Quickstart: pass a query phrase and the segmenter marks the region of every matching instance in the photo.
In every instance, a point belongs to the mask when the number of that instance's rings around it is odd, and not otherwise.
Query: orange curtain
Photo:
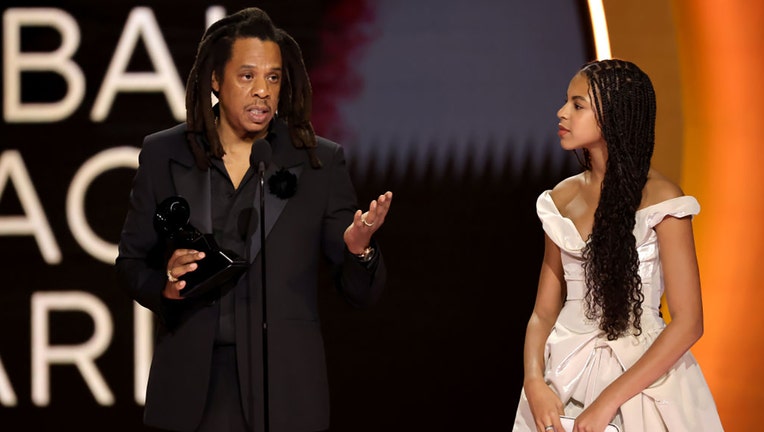
[[[683,112],[685,117],[682,183],[684,189],[697,196],[701,204],[701,212],[694,223],[701,274],[705,317],[705,334],[693,350],[701,365],[715,398],[726,431],[761,429],[761,410],[764,405],[764,315],[763,258],[764,227],[764,117],[764,2],[744,0],[675,0],[673,4],[679,48]]]

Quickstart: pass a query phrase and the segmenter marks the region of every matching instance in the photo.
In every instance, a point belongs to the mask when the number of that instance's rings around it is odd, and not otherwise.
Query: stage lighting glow
[[[602,0],[588,0],[588,5],[592,27],[597,60],[611,58],[611,53],[608,30],[604,7]]]

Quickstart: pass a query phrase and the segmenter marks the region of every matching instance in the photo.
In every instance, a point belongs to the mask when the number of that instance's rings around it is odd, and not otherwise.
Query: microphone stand
[[[262,355],[263,379],[262,383],[263,391],[263,411],[264,431],[269,432],[269,415],[268,350],[266,284],[266,256],[265,197],[264,174],[272,156],[272,150],[269,142],[265,139],[258,139],[253,143],[250,158],[250,166],[257,169],[259,197],[259,222],[261,266],[261,297],[262,319]],[[249,286],[249,292],[246,318],[247,325],[249,360],[249,370],[250,382],[248,383],[250,400],[249,409],[252,431],[256,432],[255,421],[255,400],[254,396],[255,380],[253,370],[254,360],[252,338],[252,307],[254,296],[253,287]]]
[[[258,168],[260,200],[260,221],[259,225],[260,229],[261,249],[260,248],[261,260],[261,297],[262,319],[262,340],[263,384],[264,431],[269,432],[269,396],[268,373],[268,348],[266,286],[266,279],[265,214],[265,201],[264,180],[265,162],[259,161]],[[252,423],[254,428],[254,416]]]

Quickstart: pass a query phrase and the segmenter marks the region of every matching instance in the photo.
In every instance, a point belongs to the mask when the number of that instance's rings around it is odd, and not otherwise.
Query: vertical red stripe
[[[374,35],[371,29],[374,22],[374,9],[366,1],[350,0],[341,0],[334,3],[322,19],[323,28],[320,34],[321,44],[321,53],[316,65],[309,71],[314,92],[312,122],[317,133],[328,138],[339,141],[348,146],[352,140],[345,128],[337,108],[340,103],[358,94],[363,88],[363,80],[354,63],[360,60],[363,51]]]

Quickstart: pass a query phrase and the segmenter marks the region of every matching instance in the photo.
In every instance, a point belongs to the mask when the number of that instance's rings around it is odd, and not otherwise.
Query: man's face
[[[232,133],[240,139],[249,141],[266,137],[269,124],[276,112],[278,105],[282,75],[282,61],[279,45],[272,41],[265,41],[255,38],[240,38],[235,41],[232,47],[231,57],[225,66],[222,80],[213,73],[212,87],[218,94],[220,113],[219,127],[222,132]]]

